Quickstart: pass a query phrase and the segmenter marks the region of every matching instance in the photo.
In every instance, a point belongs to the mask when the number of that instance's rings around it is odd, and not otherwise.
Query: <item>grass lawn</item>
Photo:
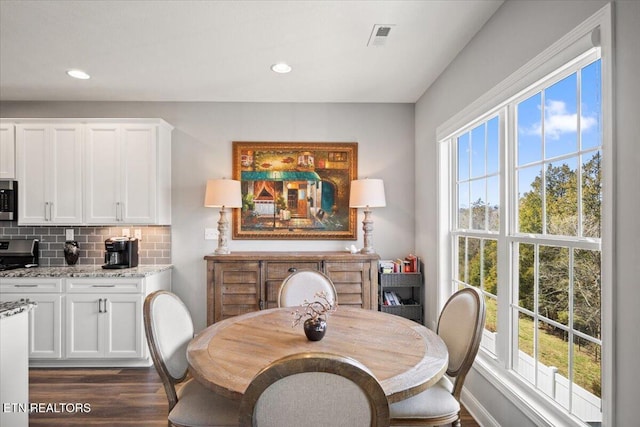
[[[601,397],[601,382],[600,349],[594,344],[579,346],[574,344],[574,376],[573,381],[596,396]],[[549,332],[541,327],[538,332],[538,342],[539,361],[547,366],[554,366],[558,368],[558,373],[569,379],[568,364],[569,343],[560,337]],[[534,324],[532,319],[527,316],[521,316],[519,320],[519,349],[533,357],[534,342]],[[498,329],[497,320],[497,305],[495,299],[485,298],[487,309],[485,328],[490,331],[494,332]],[[597,349],[598,359],[594,355]]]

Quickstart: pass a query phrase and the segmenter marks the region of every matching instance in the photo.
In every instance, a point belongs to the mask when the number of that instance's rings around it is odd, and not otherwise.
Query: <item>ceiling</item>
[[[359,102],[414,103],[501,5],[502,1],[455,0],[399,1],[118,1],[24,1],[0,0],[0,100],[143,101],[296,102]],[[374,24],[390,25],[391,29],[383,46],[367,46]],[[282,60],[294,67],[290,74],[276,74],[269,69],[271,65]],[[83,69],[91,75],[90,80],[76,80],[67,76],[66,71],[73,68]]]

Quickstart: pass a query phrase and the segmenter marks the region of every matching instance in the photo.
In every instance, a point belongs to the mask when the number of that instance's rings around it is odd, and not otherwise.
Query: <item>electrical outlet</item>
[[[74,229],[66,229],[65,232],[65,239],[69,241],[74,240]]]
[[[205,240],[216,240],[217,238],[218,233],[216,229],[212,228],[205,228],[205,231],[204,236]]]
[[[134,237],[139,240],[141,241],[142,239],[142,234],[141,229],[134,229]]]
[[[130,229],[126,228],[123,228],[122,231],[122,236],[125,237],[129,237],[130,235]]]

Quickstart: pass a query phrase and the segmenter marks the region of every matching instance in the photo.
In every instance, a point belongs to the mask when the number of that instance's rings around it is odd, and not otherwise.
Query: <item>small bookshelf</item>
[[[380,268],[379,271],[379,310],[385,312],[401,316],[423,324],[423,275],[419,265],[415,272],[382,272],[389,270]]]

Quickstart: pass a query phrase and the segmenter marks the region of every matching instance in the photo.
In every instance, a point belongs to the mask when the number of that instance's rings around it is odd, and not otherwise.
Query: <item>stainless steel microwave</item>
[[[17,190],[18,186],[17,181],[0,180],[0,220],[17,220],[17,208],[18,204],[17,199]]]

